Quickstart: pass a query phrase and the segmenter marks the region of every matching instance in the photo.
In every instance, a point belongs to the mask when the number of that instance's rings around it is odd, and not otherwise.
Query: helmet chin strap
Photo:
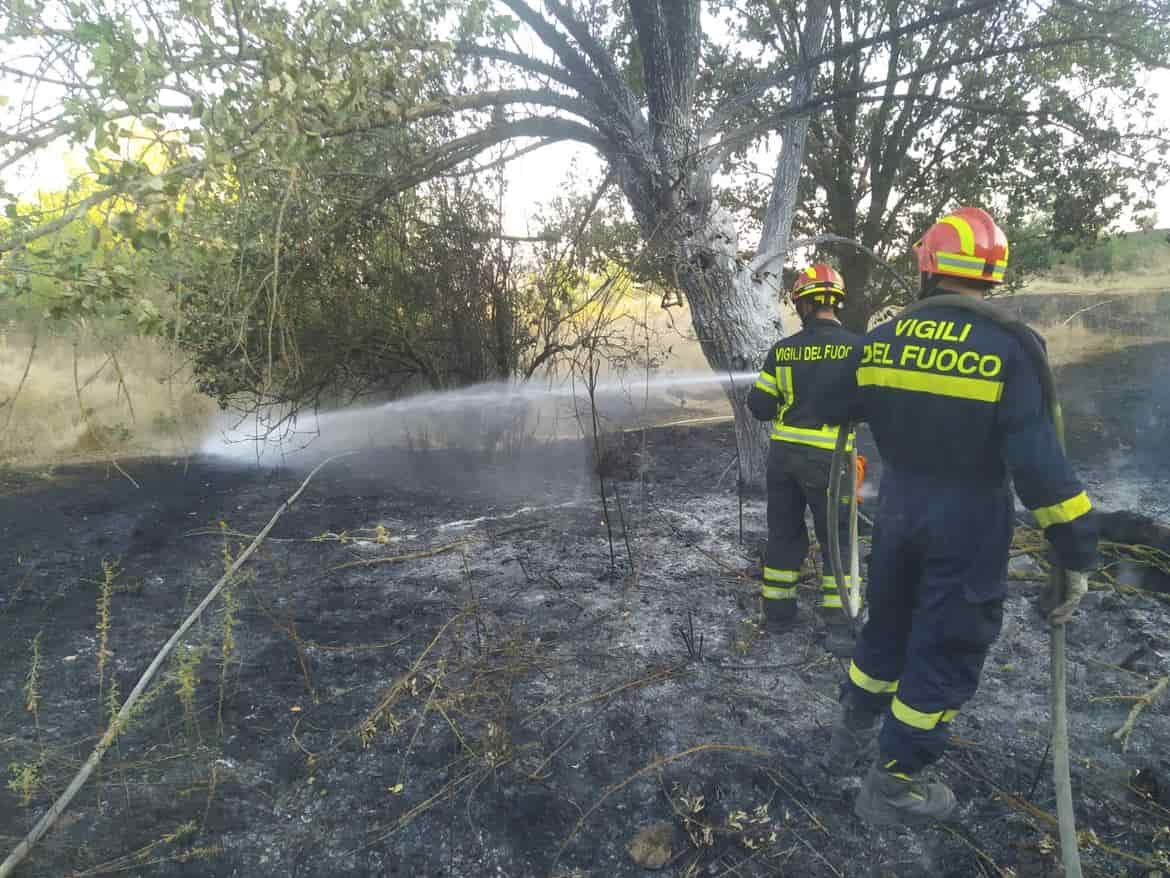
[[[939,286],[939,280],[938,276],[927,272],[920,272],[920,287],[918,297],[919,300],[926,299],[939,293],[944,292]]]

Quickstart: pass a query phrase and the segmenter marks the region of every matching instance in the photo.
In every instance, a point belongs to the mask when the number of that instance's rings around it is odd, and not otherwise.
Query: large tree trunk
[[[670,5],[648,0],[631,0],[631,9],[641,48],[647,88],[649,143],[623,145],[609,157],[648,243],[664,255],[689,303],[696,333],[710,366],[720,374],[758,370],[769,347],[784,333],[778,309],[782,256],[788,246],[809,117],[793,117],[781,130],[783,141],[757,259],[750,261],[740,259],[735,218],[713,201],[711,181],[721,164],[719,149],[699,149],[694,123],[693,84],[697,75],[701,35],[698,0],[682,0]],[[757,487],[763,485],[768,438],[765,426],[754,420],[745,403],[750,382],[744,380],[730,392],[744,483]],[[810,0],[801,36],[800,55],[806,59],[817,54],[822,44],[829,0]],[[802,107],[811,95],[817,69],[811,65],[794,77],[791,104]]]
[[[856,332],[864,333],[867,329],[871,312],[870,303],[871,297],[867,288],[873,274],[874,265],[871,255],[851,247],[843,247],[839,257],[840,269],[845,281],[847,293],[845,304],[842,314],[842,321],[846,327]]]
[[[688,239],[682,250],[683,259],[678,271],[678,279],[690,306],[692,321],[703,351],[713,369],[722,374],[758,370],[768,349],[784,333],[774,288],[737,257],[738,234],[733,216],[720,208],[714,208]],[[754,419],[746,405],[746,395],[753,381],[735,381],[728,396],[733,410],[742,477],[746,486],[763,486],[768,438],[767,426]]]

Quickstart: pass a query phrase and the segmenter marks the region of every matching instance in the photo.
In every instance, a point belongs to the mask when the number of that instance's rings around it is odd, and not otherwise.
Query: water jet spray
[[[253,420],[223,421],[205,437],[200,449],[203,454],[242,463],[306,466],[326,455],[355,449],[386,447],[410,439],[414,434],[431,431],[464,438],[469,417],[475,416],[479,433],[513,430],[545,406],[559,404],[582,394],[582,388],[566,380],[552,384],[491,382],[443,391],[430,391],[379,404],[346,408],[333,411],[289,413],[286,409],[274,408],[260,412]],[[756,372],[724,373],[689,371],[644,378],[611,378],[598,382],[593,393],[608,422],[644,424],[650,411],[641,401],[653,393],[675,397],[680,390],[732,386],[754,380]],[[548,439],[566,435],[555,426],[548,430]],[[655,426],[672,418],[650,418],[647,426]],[[670,404],[675,415],[687,396]]]

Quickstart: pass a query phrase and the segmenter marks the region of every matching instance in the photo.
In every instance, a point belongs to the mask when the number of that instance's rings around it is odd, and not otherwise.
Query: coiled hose
[[[1067,693],[1066,630],[1064,624],[1050,624],[1050,706],[1054,785],[1057,802],[1058,826],[1066,878],[1082,878],[1071,786],[1067,716]],[[967,311],[994,321],[1017,339],[1032,362],[1041,384],[1044,401],[1052,419],[1060,447],[1065,447],[1063,417],[1047,355],[1038,337],[1024,324],[1007,316],[988,302],[974,297],[955,294],[940,294],[923,299],[908,306],[897,316],[904,317],[926,308],[951,307]],[[848,454],[847,441],[853,425],[846,422],[839,431],[830,470],[829,503],[834,516],[840,515],[840,487]],[[842,561],[838,528],[831,525],[828,529],[830,558],[839,593],[847,594]],[[1050,586],[1057,595],[1064,594],[1065,570],[1057,562],[1050,566]],[[856,534],[851,532],[853,558],[857,556]],[[849,614],[851,625],[856,625],[856,612],[851,608]],[[851,587],[860,588],[855,570]]]

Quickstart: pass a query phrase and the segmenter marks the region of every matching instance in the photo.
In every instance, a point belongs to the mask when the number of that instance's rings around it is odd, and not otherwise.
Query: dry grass
[[[165,344],[153,339],[127,338],[103,344],[93,337],[72,339],[41,334],[24,385],[20,387],[34,335],[23,329],[0,330],[0,451],[0,464],[41,465],[159,454],[187,454],[196,447],[214,412],[214,402],[195,391],[189,371],[179,366]]]
[[[1050,359],[1054,365],[1064,365],[1078,362],[1100,355],[1112,353],[1160,341],[1165,341],[1165,337],[1128,335],[1120,333],[1106,333],[1086,328],[1076,324],[1057,323],[1048,325],[1038,325],[1034,327],[1046,340]]]
[[[1170,269],[1162,264],[1140,267],[1130,271],[1107,274],[1086,274],[1068,266],[1056,266],[1048,273],[1033,278],[1024,285],[1023,293],[1062,293],[1086,295],[1101,293],[1121,294],[1126,293],[1153,292],[1170,290]]]

